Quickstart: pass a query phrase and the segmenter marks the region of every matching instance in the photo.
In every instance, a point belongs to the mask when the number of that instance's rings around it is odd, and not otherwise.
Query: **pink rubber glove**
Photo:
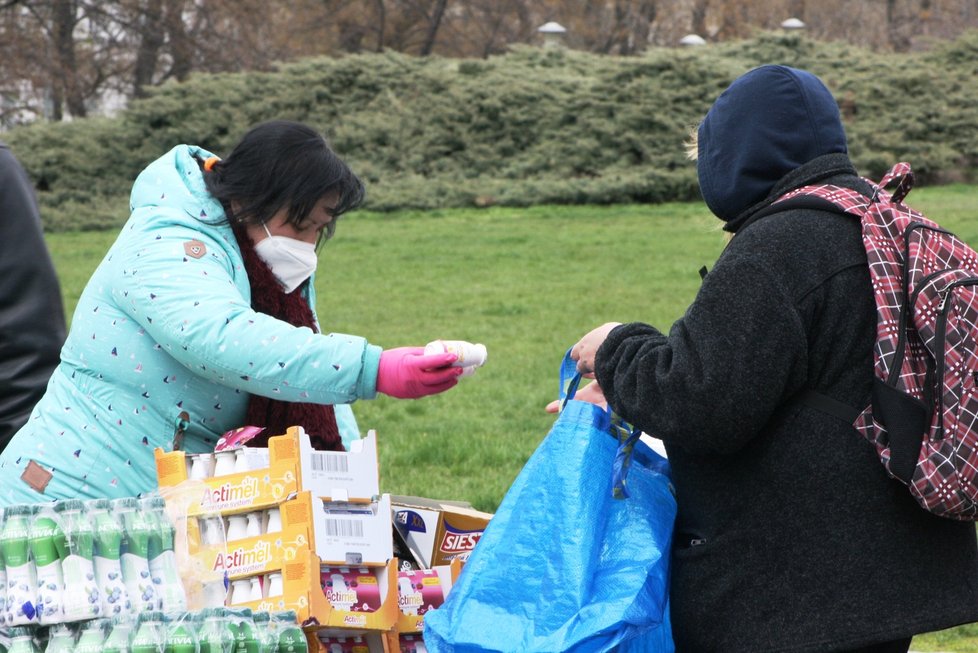
[[[458,377],[465,369],[460,367],[448,367],[458,359],[456,354],[447,352],[425,355],[423,347],[402,347],[383,351],[380,356],[376,385],[377,391],[390,396],[403,399],[411,399],[442,392],[458,384]]]

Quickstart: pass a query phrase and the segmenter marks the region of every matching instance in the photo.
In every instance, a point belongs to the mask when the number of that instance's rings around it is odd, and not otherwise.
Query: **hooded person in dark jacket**
[[[23,168],[6,146],[0,142],[0,451],[5,447],[11,438],[26,422],[34,406],[43,394],[53,370],[58,364],[60,351],[66,336],[66,326],[58,279],[43,238],[41,222],[32,184]]]
[[[786,191],[808,184],[830,183],[867,193],[869,188],[851,164],[837,104],[825,86],[812,74],[782,66],[762,66],[738,78],[716,101],[697,130],[697,170],[704,201],[734,237],[705,279],[694,302],[666,334],[643,323],[607,323],[588,334],[571,350],[581,372],[592,372],[610,407],[625,419],[665,442],[673,472],[678,504],[670,594],[674,636],[678,652],[741,651],[748,652],[907,651],[913,635],[978,620],[978,559],[974,525],[937,517],[920,508],[905,486],[888,476],[873,447],[846,422],[795,399],[808,388],[860,409],[870,401],[876,314],[859,221],[838,213],[795,209],[751,219]]]

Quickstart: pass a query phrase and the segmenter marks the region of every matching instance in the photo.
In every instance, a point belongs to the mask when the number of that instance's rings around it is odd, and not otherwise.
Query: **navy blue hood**
[[[765,199],[779,180],[794,169],[822,155],[847,152],[846,138],[837,103],[831,93],[817,77],[808,72],[778,65],[765,65],[750,71],[737,79],[719,96],[698,128],[698,147],[697,170],[701,193],[707,205],[716,216],[727,223],[726,230],[736,231],[736,218],[749,208]]]

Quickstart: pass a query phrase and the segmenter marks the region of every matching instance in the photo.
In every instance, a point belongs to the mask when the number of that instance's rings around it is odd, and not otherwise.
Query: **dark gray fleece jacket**
[[[4,448],[16,431],[27,421],[32,409],[44,392],[51,374],[59,361],[60,351],[66,337],[66,326],[59,283],[43,237],[41,222],[32,184],[23,168],[6,146],[0,142],[0,451]]]
[[[807,387],[859,408],[868,403],[872,381],[875,310],[858,220],[840,214],[807,210],[786,211],[752,221],[751,217],[783,192],[810,183],[832,183],[866,191],[845,153],[829,151],[772,179],[767,196],[745,200],[727,191],[743,169],[711,170],[715,180],[730,176],[722,192],[709,195],[708,204],[736,233],[683,317],[665,334],[650,325],[634,323],[616,327],[596,354],[596,377],[614,411],[664,442],[671,461],[679,505],[671,584],[671,611],[678,652],[839,651],[978,620],[978,558],[974,525],[934,517],[919,507],[904,486],[888,477],[873,448],[847,423],[795,400]],[[735,128],[711,123],[713,138],[728,138]],[[746,133],[738,138],[761,138],[764,134]]]

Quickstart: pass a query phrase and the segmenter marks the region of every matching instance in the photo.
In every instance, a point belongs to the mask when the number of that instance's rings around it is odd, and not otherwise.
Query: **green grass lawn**
[[[713,263],[725,244],[720,225],[700,203],[645,206],[544,206],[525,209],[502,208],[378,214],[361,212],[341,218],[336,237],[321,253],[317,284],[319,317],[324,330],[362,335],[379,346],[422,345],[433,339],[463,339],[486,344],[488,363],[448,393],[411,402],[382,397],[354,405],[362,429],[377,429],[381,461],[381,487],[385,492],[469,501],[481,510],[494,511],[519,470],[554,421],[543,406],[557,395],[557,368],[565,350],[587,331],[605,321],[645,321],[664,329],[681,315],[699,288],[698,268]],[[58,269],[69,316],[85,283],[116,234],[78,231],[47,236]],[[915,190],[911,203],[972,244],[978,244],[978,189],[967,185]],[[978,628],[970,626],[916,638],[913,648],[926,651],[978,651]]]

